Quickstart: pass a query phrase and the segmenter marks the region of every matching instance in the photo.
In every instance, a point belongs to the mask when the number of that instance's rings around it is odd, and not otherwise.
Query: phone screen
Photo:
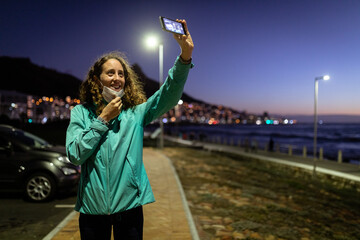
[[[164,30],[166,31],[175,33],[185,35],[185,31],[183,26],[182,23],[177,22],[174,20],[163,17],[160,17],[161,23]]]

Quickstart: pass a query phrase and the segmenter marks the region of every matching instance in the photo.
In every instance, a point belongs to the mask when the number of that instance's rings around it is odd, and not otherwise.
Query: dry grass
[[[263,239],[267,240],[284,239],[360,239],[360,194],[356,189],[357,185],[344,181],[336,181],[323,177],[318,182],[313,181],[310,174],[301,170],[268,163],[261,161],[245,159],[234,155],[214,153],[186,148],[165,148],[164,152],[172,160],[180,178],[193,215],[198,228],[201,239]]]

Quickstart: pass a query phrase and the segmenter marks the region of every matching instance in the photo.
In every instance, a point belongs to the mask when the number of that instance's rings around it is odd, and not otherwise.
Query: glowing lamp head
[[[146,40],[146,45],[149,47],[153,48],[159,45],[158,40],[156,37],[152,36],[153,37],[148,37]]]
[[[326,81],[330,79],[330,76],[329,75],[325,75],[324,77],[323,75],[323,80],[325,80]]]

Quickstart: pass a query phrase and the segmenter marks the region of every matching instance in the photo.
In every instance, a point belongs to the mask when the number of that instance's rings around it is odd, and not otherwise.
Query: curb
[[[191,235],[193,240],[200,240],[191,212],[182,186],[181,182],[178,176],[175,168],[172,163],[171,159],[165,155],[166,154],[161,153],[168,161],[170,165],[179,188],[180,193],[183,205],[184,210],[188,221],[188,223],[190,230]]]
[[[50,233],[45,236],[42,240],[51,240],[62,228],[66,226],[68,222],[74,218],[77,213],[77,212],[73,210],[73,211],[68,214],[63,220],[63,221],[58,224]]]

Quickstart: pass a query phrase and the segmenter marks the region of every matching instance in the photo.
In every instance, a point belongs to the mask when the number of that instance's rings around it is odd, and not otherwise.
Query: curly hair
[[[89,70],[87,75],[85,81],[83,81],[80,87],[80,100],[85,103],[89,105],[95,105],[96,109],[96,114],[99,115],[102,111],[106,105],[102,95],[102,88],[99,83],[100,82],[96,80],[95,75],[99,79],[103,69],[102,68],[103,64],[110,59],[114,59],[118,60],[121,64],[124,70],[125,79],[125,83],[124,90],[125,94],[122,98],[123,108],[125,110],[133,107],[146,101],[146,97],[143,89],[143,85],[134,71],[130,66],[124,54],[120,52],[115,51],[113,52],[107,53],[100,57],[93,65]]]

